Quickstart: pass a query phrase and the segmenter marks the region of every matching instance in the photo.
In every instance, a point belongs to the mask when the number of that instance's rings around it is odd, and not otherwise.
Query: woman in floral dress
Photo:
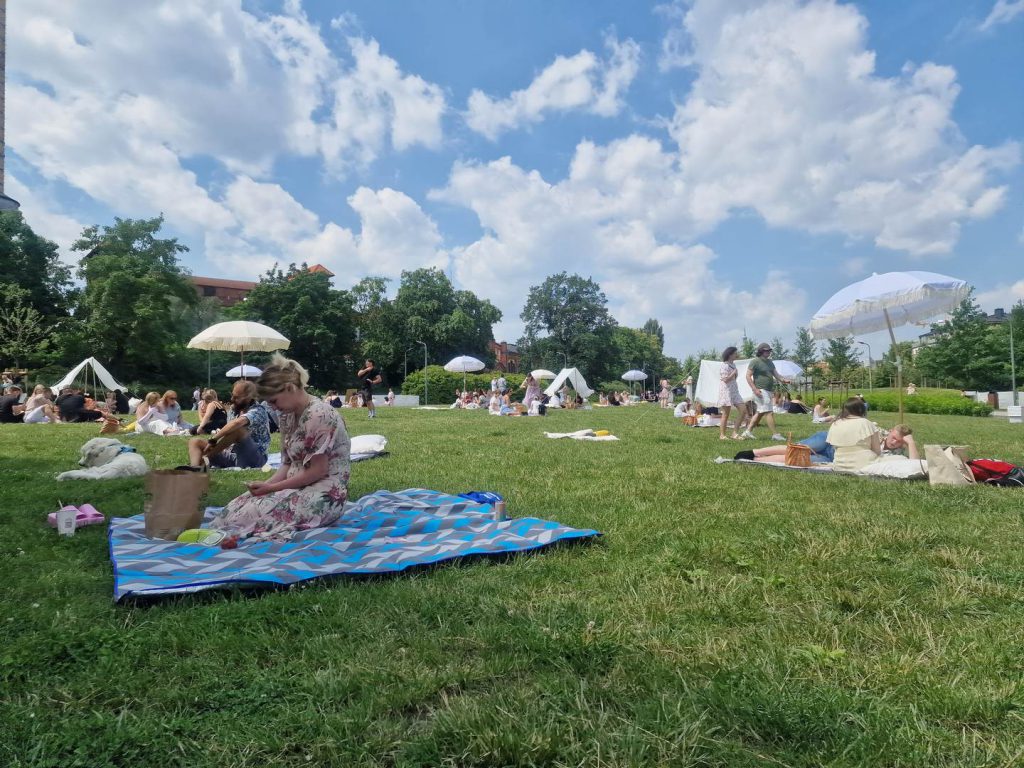
[[[343,421],[332,406],[306,393],[308,374],[299,363],[275,353],[272,363],[263,372],[257,382],[260,397],[280,413],[279,424],[282,437],[282,465],[269,480],[247,483],[249,490],[231,501],[212,523],[213,528],[224,531],[229,537],[221,544],[230,546],[243,538],[286,541],[297,531],[332,525],[341,515],[346,501],[349,470],[350,441]]]
[[[741,406],[745,403],[739,392],[737,380],[738,372],[735,361],[738,351],[736,347],[730,346],[725,349],[722,355],[723,364],[720,370],[720,384],[719,395],[717,404],[721,412],[720,433],[720,440],[727,440],[725,433],[730,412],[733,406]],[[738,411],[737,418],[737,423],[732,435],[734,439],[740,439],[738,429],[741,418]]]

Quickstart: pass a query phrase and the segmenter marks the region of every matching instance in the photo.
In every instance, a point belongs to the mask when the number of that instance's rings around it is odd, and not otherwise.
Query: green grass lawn
[[[105,529],[97,525],[64,539],[45,524],[45,513],[63,503],[91,502],[109,517],[140,513],[142,480],[55,483],[54,473],[74,467],[79,445],[97,432],[94,426],[0,426],[0,563],[0,766],[686,766],[1015,766],[1024,764],[1024,491],[983,487],[932,489],[925,483],[814,476],[710,462],[717,455],[765,443],[719,443],[716,430],[685,428],[654,405],[514,419],[469,412],[378,409],[378,420],[348,414],[350,432],[386,434],[391,457],[352,466],[351,497],[381,489],[494,490],[506,495],[511,514],[540,516],[605,533],[597,544],[561,547],[507,560],[450,565],[395,577],[339,580],[265,593],[217,592],[128,606],[114,605]],[[972,453],[1024,463],[1023,429],[997,418],[911,416],[919,441],[970,444]],[[170,468],[184,460],[184,440],[146,436],[129,438],[153,465]],[[546,441],[541,432],[610,428],[621,443]],[[213,477],[210,503],[225,503],[256,473],[218,473]],[[782,429],[802,438],[813,431],[808,417],[781,418]],[[885,427],[896,415],[877,414]]]

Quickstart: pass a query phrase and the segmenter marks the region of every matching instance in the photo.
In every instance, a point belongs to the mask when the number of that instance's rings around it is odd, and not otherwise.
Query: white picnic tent
[[[578,369],[574,368],[563,368],[548,387],[543,391],[549,396],[555,395],[564,383],[568,382],[571,388],[585,398],[589,397],[594,392],[587,384],[585,379]]]
[[[81,362],[74,368],[60,381],[51,387],[54,394],[58,394],[60,390],[72,384],[76,378],[87,366],[91,368],[94,380],[98,379],[105,389],[111,391],[119,389],[123,392],[127,392],[127,387],[117,382],[102,364],[93,357],[89,357]]]
[[[719,398],[720,374],[724,362],[713,360],[702,360],[699,372],[694,395],[694,399],[706,406],[716,406]],[[746,380],[746,372],[752,359],[734,360],[738,373],[737,382],[740,394],[744,401],[749,401],[755,398]]]

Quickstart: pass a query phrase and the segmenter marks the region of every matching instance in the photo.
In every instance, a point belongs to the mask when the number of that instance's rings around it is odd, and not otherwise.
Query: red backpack
[[[1007,462],[993,459],[975,459],[967,462],[976,482],[1005,487],[1024,487],[1024,469]]]

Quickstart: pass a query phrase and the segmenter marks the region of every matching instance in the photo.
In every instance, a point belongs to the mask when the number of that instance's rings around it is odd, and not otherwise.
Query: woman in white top
[[[48,397],[49,391],[46,386],[39,384],[33,390],[33,394],[25,401],[24,423],[55,423],[60,421],[58,411]]]
[[[812,423],[832,423],[837,418],[829,414],[829,411],[827,398],[821,397],[817,401],[813,409],[812,418]]]
[[[838,419],[832,423],[827,435],[827,443],[835,448],[833,467],[836,470],[853,472],[858,471],[877,459],[881,453],[881,440],[878,427],[865,418],[866,409],[863,401],[855,397],[847,400]]]

